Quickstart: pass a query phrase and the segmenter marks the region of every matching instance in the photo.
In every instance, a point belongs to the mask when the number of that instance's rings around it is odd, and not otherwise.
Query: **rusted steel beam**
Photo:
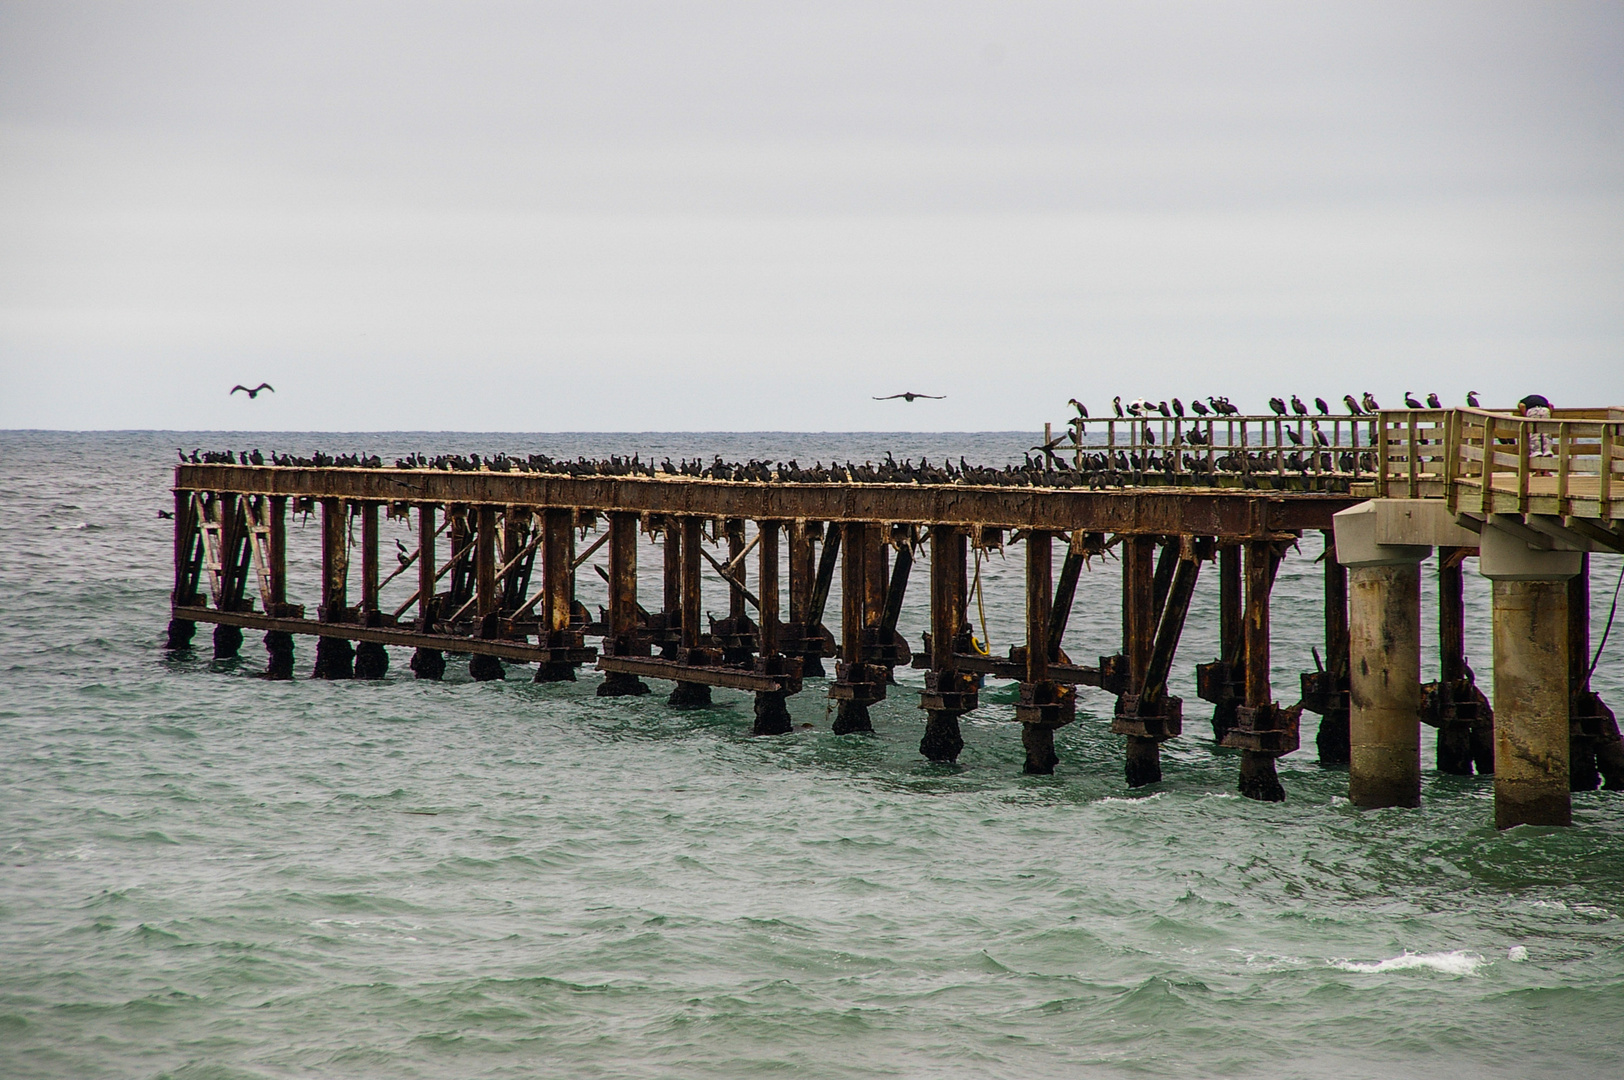
[[[662,549],[663,559],[662,592],[663,612],[667,631],[681,628],[683,596],[683,547],[682,542],[683,528],[678,518],[666,517],[662,523]]]
[[[1316,744],[1321,765],[1347,765],[1350,760],[1350,675],[1347,570],[1336,557],[1334,531],[1324,531],[1324,590],[1323,594],[1325,659],[1323,669],[1301,676],[1301,694],[1305,708],[1321,715]]]
[[[899,620],[914,560],[914,549],[911,537],[896,548],[896,554],[886,587],[883,609],[879,622],[883,641],[895,634]]]
[[[1050,660],[1048,650],[1052,596],[1052,534],[1042,531],[1031,531],[1026,538],[1026,661],[1025,682],[1037,683],[1047,680]]]
[[[438,531],[435,525],[436,505],[431,503],[421,503],[416,506],[418,517],[418,627],[424,631],[431,629],[437,578],[436,542]]]
[[[703,523],[700,517],[689,516],[682,519],[682,579],[681,616],[682,642],[685,649],[697,648],[700,642],[701,592],[701,547],[703,540]]]
[[[703,538],[703,519],[697,516],[681,517],[681,636],[680,663],[698,667],[707,666],[720,659],[720,651],[701,647],[700,619],[701,615],[701,558]],[[668,700],[669,705],[678,708],[702,708],[711,704],[710,683],[691,680],[678,680]]]
[[[816,575],[816,561],[813,532],[809,522],[803,520],[792,520],[789,525],[789,607],[788,622],[804,625],[808,620]]]
[[[724,529],[728,550],[728,565],[724,574],[729,584],[729,618],[742,621],[746,618],[745,595],[747,589],[745,568],[741,563],[746,550],[745,521],[739,518],[730,518],[725,521]]]
[[[476,598],[475,612],[481,618],[494,612],[497,606],[497,565],[498,559],[496,525],[497,507],[489,505],[482,505],[474,508],[476,531],[475,566]]]
[[[1153,601],[1151,621],[1155,625],[1159,625],[1180,553],[1180,547],[1176,537],[1170,537],[1162,544],[1157,558],[1153,584]]]
[[[281,615],[287,603],[287,496],[272,496],[267,499],[267,548],[268,552],[271,610],[266,614]]]
[[[1083,534],[1079,531],[1074,537],[1073,543],[1068,547],[1055,588],[1055,595],[1051,609],[1048,639],[1048,653],[1051,661],[1058,660],[1062,642],[1069,620],[1069,616],[1075,600],[1075,594],[1084,562],[1085,549],[1081,541]]]
[[[1245,652],[1245,704],[1252,707],[1267,704],[1272,700],[1270,681],[1270,594],[1272,587],[1274,554],[1267,543],[1251,542],[1245,546],[1245,579],[1247,598],[1244,626]]]
[[[175,486],[185,490],[297,495],[353,499],[436,501],[475,504],[513,504],[763,520],[902,521],[1061,531],[1077,528],[1126,534],[1198,534],[1225,537],[1260,537],[1312,528],[1330,528],[1332,514],[1361,501],[1350,496],[1290,492],[1141,488],[1126,492],[960,485],[754,483],[671,477],[573,477],[547,474],[186,464],[176,467]]]
[[[816,578],[810,597],[806,614],[808,626],[822,623],[842,547],[843,529],[833,524],[825,525],[823,544],[819,559]]]
[[[925,687],[921,695],[921,707],[927,711],[926,729],[920,744],[920,752],[934,762],[954,762],[964,746],[958,717],[978,707],[978,692],[975,677],[960,668],[961,637],[967,637],[967,574],[968,536],[962,527],[938,524],[930,528],[931,622],[929,657],[916,657],[915,664],[928,664]]]
[[[1297,749],[1301,703],[1284,709],[1273,702],[1269,678],[1270,660],[1270,595],[1281,555],[1273,542],[1255,540],[1245,543],[1244,684],[1244,704],[1237,709],[1235,726],[1225,737],[1223,745],[1243,750],[1239,790],[1244,796],[1262,801],[1284,801],[1285,793],[1276,773],[1274,758]]]
[[[608,621],[599,666],[607,675],[596,691],[598,697],[637,696],[649,693],[649,687],[642,682],[635,671],[604,666],[603,659],[641,659],[648,654],[648,639],[638,637],[640,610],[637,598],[637,550],[639,515],[618,511],[608,514],[609,568],[605,576],[609,587]]]
[[[363,626],[357,623],[328,623],[313,619],[272,617],[250,612],[223,612],[208,608],[176,606],[172,609],[175,617],[195,621],[303,635],[314,635],[324,640],[376,643],[491,656],[523,661],[545,660],[550,650],[524,642],[501,639],[483,639],[444,634],[425,634],[413,629]]]
[[[342,624],[351,622],[347,599],[347,586],[349,555],[347,542],[348,508],[346,499],[335,497],[322,498],[322,601],[318,617],[323,624]],[[318,639],[314,673],[317,678],[343,680],[353,677],[354,649],[347,634],[323,634]]]
[[[867,532],[869,527],[863,521],[843,524],[842,533],[843,556],[841,561],[842,577],[841,658],[847,665],[860,661],[862,650],[862,631],[865,621],[865,604],[867,588]]]
[[[1125,752],[1125,778],[1129,787],[1139,787],[1159,782],[1162,778],[1158,737],[1162,732],[1147,726],[1140,714],[1138,703],[1145,686],[1153,651],[1156,625],[1155,583],[1156,535],[1129,535],[1122,542],[1123,576],[1123,653],[1127,684],[1118,698],[1113,718],[1113,730],[1126,735]]]
[[[708,687],[712,686],[764,693],[780,691],[785,677],[759,674],[750,670],[717,666],[686,665],[681,662],[649,657],[600,657],[596,663],[599,670],[634,677],[652,678],[672,681],[684,686]]]
[[[375,502],[368,502],[361,505],[360,512],[362,527],[361,545],[362,549],[362,583],[361,610],[363,614],[377,612],[380,576],[379,567],[379,505]]]
[[[572,566],[574,559],[574,516],[570,510],[550,507],[544,511],[544,549],[543,584],[545,592],[542,608],[542,622],[549,632],[567,631],[570,626],[574,595]]]
[[[1025,535],[1025,582],[1026,600],[1025,669],[1014,716],[1022,725],[1022,740],[1026,755],[1024,771],[1029,774],[1047,775],[1053,772],[1059,761],[1054,748],[1054,729],[1073,722],[1075,715],[1075,689],[1051,679],[1048,646],[1050,636],[1053,583],[1052,533],[1046,530],[1029,530]]]
[[[347,526],[347,503],[343,498],[330,497],[322,499],[322,602],[320,616],[323,622],[347,622],[347,585],[349,560]]]
[[[771,657],[778,652],[780,602],[779,587],[779,523],[775,521],[763,521],[758,524],[759,557],[758,586],[760,595],[759,612],[759,651],[763,657]]]
[[[1140,701],[1141,711],[1148,713],[1156,711],[1166,700],[1167,683],[1198,576],[1200,564],[1198,558],[1177,558],[1156,631],[1152,653]],[[1170,543],[1166,549],[1178,550],[1181,545]]]

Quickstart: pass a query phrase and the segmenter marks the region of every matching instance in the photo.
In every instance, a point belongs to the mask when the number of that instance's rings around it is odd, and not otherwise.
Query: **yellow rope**
[[[982,642],[976,642],[979,651],[984,655],[990,655],[990,636],[988,635],[981,581],[981,549],[977,548],[975,552],[974,579],[972,588],[976,597],[982,632]]]

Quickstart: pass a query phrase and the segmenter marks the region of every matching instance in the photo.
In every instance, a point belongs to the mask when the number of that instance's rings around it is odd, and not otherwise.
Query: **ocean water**
[[[1011,686],[990,684],[955,768],[919,757],[919,673],[902,671],[869,736],[831,736],[822,681],[791,700],[795,734],[752,739],[750,697],[719,689],[711,711],[673,713],[662,697],[597,700],[593,673],[574,684],[535,685],[522,665],[505,682],[473,683],[455,660],[444,684],[414,682],[398,649],[384,682],[331,684],[307,679],[314,645],[300,638],[296,681],[265,683],[258,634],[248,634],[240,661],[210,661],[206,626],[191,657],[163,654],[171,523],[160,520],[176,446],[276,450],[695,454],[812,460],[930,455],[1001,462],[1031,446],[1031,434],[450,435],[0,432],[0,1078],[492,1077],[1603,1077],[1624,1075],[1624,795],[1576,794],[1574,828],[1493,830],[1490,780],[1443,777],[1427,768],[1422,809],[1357,812],[1345,801],[1346,774],[1314,764],[1313,717],[1305,715],[1303,749],[1279,763],[1288,802],[1265,806],[1236,796],[1237,754],[1214,749],[1191,672],[1215,653],[1216,582],[1199,584],[1173,687],[1186,698],[1186,734],[1165,748],[1163,784],[1127,792],[1106,694],[1085,688],[1054,777],[1023,777]],[[1290,702],[1320,634],[1317,536],[1284,562],[1273,611],[1276,696]],[[1116,651],[1120,563],[1107,558],[1085,574],[1065,648],[1078,659]],[[1020,633],[1019,548],[984,565],[987,635],[1002,650]],[[1468,575],[1471,662],[1490,679],[1485,582]],[[294,594],[314,591],[315,521],[292,529]],[[1595,681],[1615,707],[1624,702],[1624,632],[1615,629]],[[1594,635],[1606,621],[1619,559],[1594,559]],[[921,573],[901,624],[915,643],[926,619]],[[602,583],[582,570],[582,599],[602,603]],[[642,559],[650,597],[659,560]]]

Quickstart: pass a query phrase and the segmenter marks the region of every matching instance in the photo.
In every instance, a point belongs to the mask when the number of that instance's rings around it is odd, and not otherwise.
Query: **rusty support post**
[[[1435,759],[1438,771],[1443,774],[1470,776],[1476,759],[1486,752],[1492,764],[1492,726],[1472,722],[1470,718],[1476,711],[1475,689],[1465,653],[1464,577],[1461,548],[1444,546],[1438,549],[1438,603],[1440,680],[1438,684],[1423,688],[1423,708],[1438,728]],[[1459,711],[1467,713],[1466,723],[1456,719]],[[1479,733],[1479,727],[1485,728],[1486,740]]]
[[[571,629],[574,595],[574,512],[566,508],[548,507],[543,512],[543,599],[540,604],[538,638],[554,652],[550,660],[538,664],[534,682],[576,681],[576,666],[564,656],[576,643],[576,636]]]
[[[417,627],[422,633],[433,632],[437,606],[436,597],[438,562],[436,552],[436,503],[421,503],[416,506],[418,517],[418,577]],[[417,647],[414,652],[409,666],[418,679],[437,681],[442,679],[446,664],[442,650]]]
[[[362,525],[362,593],[359,616],[362,624],[368,626],[381,625],[378,600],[379,586],[379,504],[371,501],[360,503],[360,514]],[[382,644],[375,642],[358,642],[355,647],[354,674],[359,679],[382,679],[387,673],[389,661],[387,650]]]
[[[728,557],[726,564],[731,570],[733,580],[729,582],[729,614],[714,627],[723,651],[722,660],[726,664],[749,665],[756,647],[755,636],[757,629],[750,619],[746,609],[746,587],[747,571],[743,556],[747,549],[745,520],[737,518],[728,518],[722,526],[727,543]]]
[[[273,610],[267,613],[280,616],[287,602],[287,496],[273,495],[267,499],[267,544],[269,560],[268,572],[270,580],[270,599]]]
[[[803,655],[803,673],[822,677],[825,673],[822,657],[828,655],[826,642],[829,637],[824,627],[823,620],[841,550],[842,529],[834,523],[825,523],[823,527],[823,540],[804,621],[806,638],[810,640],[815,636],[820,640],[817,654],[810,651]]]
[[[780,673],[798,664],[798,660],[784,657],[779,651],[780,623],[780,586],[779,549],[780,521],[765,520],[758,523],[759,535],[759,569],[758,573],[759,611],[759,657],[755,668],[764,673]],[[785,734],[792,730],[793,725],[786,703],[786,691],[758,691],[755,696],[755,719],[753,733],[759,735]]]
[[[1015,716],[1022,724],[1022,740],[1026,755],[1024,772],[1036,775],[1051,775],[1059,762],[1054,747],[1054,730],[1074,720],[1075,690],[1050,681],[1048,645],[1050,637],[1053,590],[1052,533],[1044,530],[1029,530],[1025,537],[1026,665]]]
[[[1235,722],[1236,711],[1244,695],[1237,691],[1243,681],[1242,666],[1244,659],[1244,631],[1241,547],[1233,541],[1219,548],[1220,667],[1215,670],[1219,677],[1212,696],[1216,699],[1212,723],[1215,743],[1221,744]]]
[[[865,640],[870,637],[871,620],[877,622],[880,613],[870,603],[883,603],[883,591],[877,587],[875,565],[881,556],[873,549],[879,545],[878,527],[862,522],[850,522],[843,525],[841,661],[837,666],[837,679],[830,687],[830,696],[838,702],[834,734],[873,731],[868,706],[884,697],[884,668],[866,663]]]
[[[1156,538],[1148,535],[1128,536],[1123,542],[1123,651],[1127,672],[1127,694],[1142,695],[1149,668],[1155,633],[1155,576]],[[1135,788],[1159,782],[1162,778],[1158,740],[1151,737],[1128,735],[1126,739],[1125,776],[1128,787]],[[1119,695],[1117,713],[1127,713],[1125,695]]]
[[[347,586],[348,570],[347,502],[339,498],[325,498],[321,500],[322,514],[322,599],[320,618],[322,622],[339,623],[348,622]],[[318,678],[341,680],[353,678],[353,645],[343,638],[318,637],[314,676]]]
[[[636,513],[613,511],[608,514],[609,542],[609,599],[607,632],[603,641],[603,656],[637,656],[638,605],[637,600],[637,546],[639,519]],[[596,692],[599,697],[647,695],[650,688],[632,673],[606,672]]]
[[[1349,709],[1349,646],[1347,569],[1337,560],[1334,529],[1325,529],[1324,533],[1324,578],[1323,589],[1325,669],[1321,680],[1323,687],[1316,684],[1322,695],[1316,703],[1323,705],[1316,743],[1320,766],[1346,766],[1350,760]]]
[[[503,507],[502,523],[501,565],[510,569],[498,584],[500,595],[498,606],[501,611],[511,614],[525,601],[529,580],[528,567],[532,561],[520,557],[528,545],[529,509],[510,504]]]
[[[681,604],[682,660],[688,664],[705,663],[711,658],[701,644],[700,624],[701,612],[701,544],[703,540],[703,520],[695,516],[686,516],[681,519],[682,553]],[[676,708],[705,708],[712,704],[710,687],[704,684],[677,682],[667,703]]]
[[[174,584],[170,600],[174,606],[202,606],[197,594],[202,542],[196,508],[196,499],[192,491],[176,489],[173,493],[174,510],[173,557]],[[197,627],[194,621],[172,617],[167,628],[165,648],[171,651],[189,650]]]
[[[955,655],[961,647],[968,648],[967,591],[967,534],[962,527],[939,525],[931,526],[931,660],[920,705],[927,711],[926,728],[919,751],[932,762],[953,763],[964,746],[958,717],[978,706],[978,694],[974,677],[959,671]]]
[[[268,614],[279,617],[290,614],[287,602],[287,530],[287,496],[270,496],[266,501],[267,546],[269,587]],[[292,678],[294,665],[294,637],[285,631],[267,630],[264,636],[264,644],[268,654],[265,678],[275,680],[288,680]]]
[[[1582,553],[1578,574],[1568,580],[1568,658],[1570,701],[1570,791],[1596,790],[1604,780],[1609,791],[1624,787],[1624,746],[1614,714],[1590,685],[1591,644],[1589,629],[1590,603],[1590,562],[1588,553]]]
[[[796,644],[786,644],[790,654],[801,658],[803,674],[821,676],[825,674],[821,659],[821,634],[816,620],[811,617],[817,578],[817,560],[813,526],[805,519],[794,519],[789,525],[788,589],[789,605],[788,623],[793,629]],[[812,648],[815,641],[819,647]]]
[[[663,636],[660,641],[662,659],[677,659],[682,647],[681,621],[682,617],[682,602],[683,556],[681,520],[675,517],[664,517],[662,527],[662,551],[663,559],[662,582],[662,612]]]
[[[220,587],[216,602],[218,609],[224,611],[237,611],[245,608],[242,601],[246,579],[247,532],[243,518],[243,509],[238,494],[221,493],[218,498],[220,550]],[[213,632],[213,656],[216,660],[237,658],[243,639],[241,628],[217,623]]]
[[[1270,681],[1270,596],[1274,576],[1276,556],[1271,543],[1265,540],[1250,540],[1245,545],[1245,577],[1246,591],[1244,628],[1245,650],[1245,708],[1256,716],[1264,710],[1274,711]],[[1285,792],[1278,779],[1275,763],[1276,754],[1267,750],[1243,748],[1239,791],[1246,797],[1269,802],[1285,801]]]
[[[474,570],[476,634],[484,638],[499,637],[497,582],[498,557],[495,506],[483,504],[474,508]],[[505,679],[505,670],[499,658],[486,654],[476,653],[469,656],[469,673],[477,681],[495,681]]]

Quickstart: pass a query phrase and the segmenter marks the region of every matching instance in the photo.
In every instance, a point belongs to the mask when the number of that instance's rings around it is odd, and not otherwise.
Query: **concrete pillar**
[[[1349,798],[1360,808],[1420,805],[1420,563],[1432,553],[1429,545],[1379,543],[1375,507],[1368,502],[1334,515],[1337,560],[1348,569],[1348,624],[1350,669],[1349,766]]]
[[[1519,824],[1571,825],[1569,769],[1568,579],[1580,572],[1582,552],[1531,548],[1521,535],[1494,526],[1492,517],[1481,532],[1479,570],[1493,581],[1492,627],[1494,660],[1495,768],[1495,811],[1497,828],[1508,828]]]
[[[1350,691],[1350,800],[1358,807],[1420,806],[1420,559],[1403,563],[1349,567]]]

